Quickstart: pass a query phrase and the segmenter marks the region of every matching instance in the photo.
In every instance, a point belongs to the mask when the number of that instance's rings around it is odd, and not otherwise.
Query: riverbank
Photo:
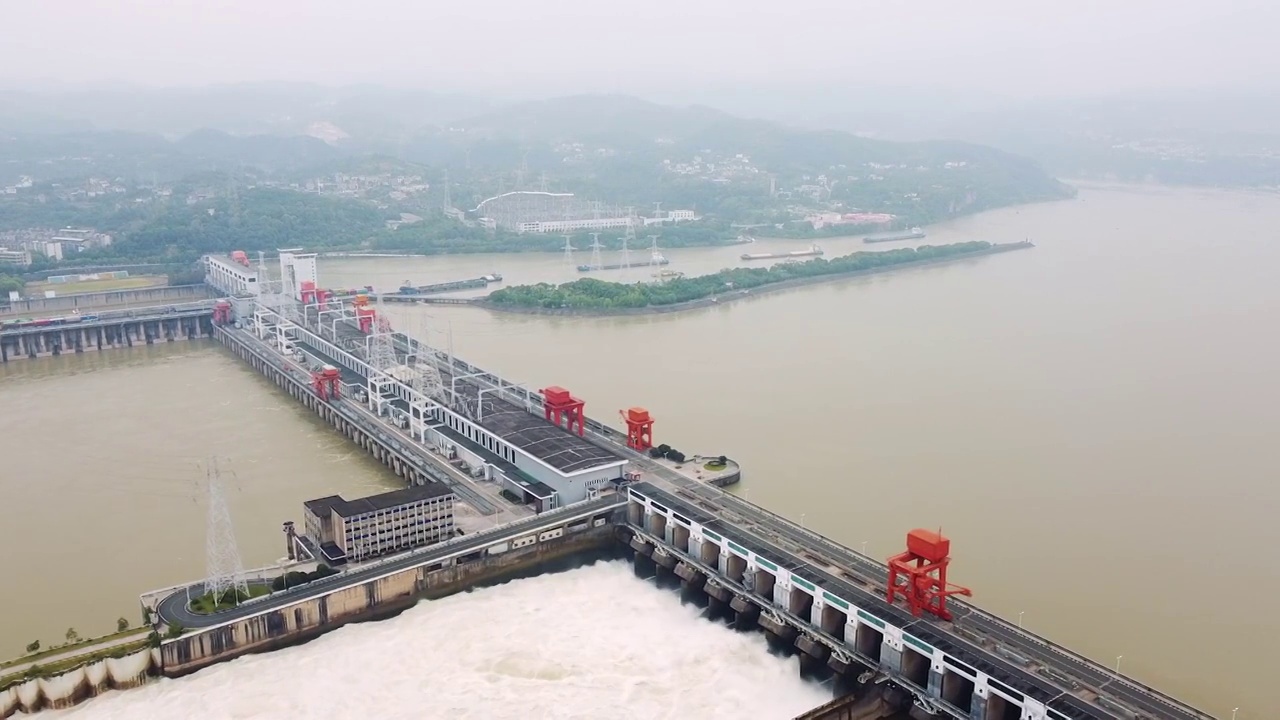
[[[534,315],[603,317],[612,316],[629,316],[672,313],[720,305],[734,301],[789,289],[842,279],[880,274],[920,267],[936,265],[1034,247],[1030,240],[1013,243],[994,244],[982,249],[955,255],[819,276],[796,278],[748,289],[732,291],[705,298],[679,303],[630,308],[548,308],[494,303],[483,298],[467,303],[488,310],[506,313]]]

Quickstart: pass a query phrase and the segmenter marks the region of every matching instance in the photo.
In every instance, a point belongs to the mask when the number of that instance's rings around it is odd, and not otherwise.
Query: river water
[[[953,580],[974,588],[974,602],[1220,715],[1241,706],[1240,720],[1280,716],[1269,682],[1277,664],[1265,637],[1280,637],[1280,616],[1264,611],[1280,593],[1280,565],[1270,556],[1280,539],[1274,520],[1280,413],[1277,268],[1280,248],[1268,231],[1280,225],[1280,196],[1210,191],[1093,187],[1074,200],[995,211],[929,229],[928,242],[1034,240],[1036,249],[811,286],[686,313],[622,318],[557,318],[494,314],[471,308],[390,308],[400,327],[452,346],[460,356],[536,388],[561,383],[586,400],[588,413],[607,420],[627,406],[642,405],[657,417],[655,437],[684,451],[734,456],[747,472],[736,492],[834,538],[882,557],[899,551],[910,527],[940,528],[953,539]],[[21,514],[5,508],[1,542],[26,548],[14,573],[25,585],[3,597],[0,643],[15,649],[30,636],[131,611],[137,591],[201,574],[203,509],[191,496],[192,462],[213,448],[237,461],[243,494],[234,508],[248,566],[278,556],[279,524],[307,497],[388,483],[381,472],[218,350],[183,346],[160,358],[125,353],[60,359],[102,371],[72,375],[46,361],[13,363],[0,371],[6,453],[28,458],[0,474],[0,492],[20,500]],[[323,261],[320,280],[330,287],[437,282],[500,271],[509,283],[568,280],[590,256],[580,252],[570,261],[550,255]],[[332,651],[309,668],[332,661],[350,675],[382,642],[357,627],[322,640]],[[744,247],[667,250],[671,269],[696,274],[735,264]],[[288,657],[313,658],[310,645],[208,671],[247,682],[271,665],[290,678]],[[470,600],[419,608],[441,625],[466,625]],[[202,675],[121,698],[205,693]],[[256,485],[242,482],[262,456],[281,459]],[[861,247],[852,239],[820,241],[830,257]],[[263,690],[293,697],[312,685],[301,680]],[[760,241],[750,252],[804,247],[799,241]],[[526,585],[518,583],[484,592],[515,599]],[[603,623],[586,632],[618,634],[620,625]],[[565,686],[550,682],[546,691],[564,698]],[[628,279],[643,279],[651,269],[632,268]],[[385,624],[410,630],[408,616]],[[255,487],[273,502],[250,500]]]

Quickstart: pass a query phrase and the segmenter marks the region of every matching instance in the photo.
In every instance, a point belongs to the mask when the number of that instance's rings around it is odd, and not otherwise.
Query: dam
[[[302,282],[282,300],[234,295],[214,328],[214,337],[393,469],[409,484],[446,483],[463,502],[493,509],[491,526],[427,548],[369,563],[203,617],[186,612],[190,584],[145,594],[143,600],[160,640],[154,671],[175,677],[233,657],[299,642],[346,623],[392,615],[417,601],[546,567],[580,553],[628,553],[640,575],[664,578],[740,628],[761,628],[775,645],[801,655],[803,667],[841,677],[851,703],[867,697],[890,697],[893,712],[910,708],[915,717],[994,718],[1205,718],[1209,716],[959,600],[949,599],[950,618],[915,613],[890,593],[890,566],[822,537],[653,458],[630,427],[625,434],[585,415],[583,402],[559,388],[528,389],[379,325],[375,308],[319,301]],[[577,481],[530,474],[549,440],[585,473]],[[436,452],[445,442],[469,454],[468,473],[458,474]],[[336,394],[316,383],[326,367],[336,370]],[[850,717],[835,706],[812,717]],[[419,371],[401,380],[403,367]]]

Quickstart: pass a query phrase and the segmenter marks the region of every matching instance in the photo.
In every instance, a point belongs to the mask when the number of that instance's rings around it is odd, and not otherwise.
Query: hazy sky
[[[161,86],[268,80],[304,80],[333,84],[371,82],[438,89],[538,93],[677,90],[751,83],[831,83],[833,91],[857,83],[943,86],[1020,95],[1086,94],[1143,88],[1270,85],[1280,76],[1280,53],[1274,43],[1280,24],[1280,3],[1275,0],[1074,0],[1056,3],[1021,0],[773,0],[27,0],[0,2],[0,83],[25,85],[49,81],[88,83],[112,80]]]

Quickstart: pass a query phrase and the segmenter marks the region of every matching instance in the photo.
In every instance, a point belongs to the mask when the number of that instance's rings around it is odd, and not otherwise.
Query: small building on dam
[[[374,557],[400,552],[450,539],[455,536],[454,507],[457,497],[451,489],[441,483],[429,483],[349,501],[335,495],[304,502],[304,526],[306,535],[303,539],[309,553],[330,563],[357,562]]]

